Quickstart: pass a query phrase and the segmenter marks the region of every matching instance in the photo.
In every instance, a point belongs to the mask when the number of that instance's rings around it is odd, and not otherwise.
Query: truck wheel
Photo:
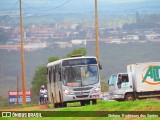
[[[132,94],[128,94],[125,96],[125,100],[128,101],[134,101],[134,96]]]

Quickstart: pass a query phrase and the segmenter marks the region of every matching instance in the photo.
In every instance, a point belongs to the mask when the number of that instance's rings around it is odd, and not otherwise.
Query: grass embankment
[[[27,104],[25,105],[12,105],[1,108],[0,110],[4,110],[8,109],[6,110],[12,109],[16,109],[20,108],[18,109],[30,107],[37,106],[39,104]]]
[[[59,110],[62,111],[75,111],[73,110],[80,111],[160,111],[160,102],[158,100],[154,99],[149,99],[147,100],[137,100],[133,102],[126,102],[128,101],[120,102],[114,101],[110,102],[102,101],[104,100],[99,100],[97,105],[88,105],[83,107],[75,107],[73,106],[78,106],[78,105],[80,106],[80,104],[79,103],[71,103],[69,108],[63,108]],[[78,104],[76,105],[74,104]]]
[[[108,102],[101,100],[98,101],[97,105],[89,105],[81,107],[80,108],[80,104],[79,102],[75,103],[69,103],[67,108],[63,108],[59,110],[62,111],[160,111],[160,101],[159,101],[156,99],[148,99],[146,100],[138,100],[131,102],[126,101],[120,102],[114,101]],[[52,106],[54,105],[50,105],[50,108],[54,107]]]
[[[81,112],[84,113],[84,110],[87,114],[91,114],[95,115],[90,111],[98,111],[104,113],[103,111],[114,111],[116,115],[116,111],[160,111],[160,102],[156,99],[149,99],[147,100],[137,100],[133,102],[118,102],[116,101],[108,102],[101,100],[99,100],[97,105],[88,105],[81,107],[80,108],[80,103],[69,103],[67,108],[56,109],[56,111],[60,112],[65,116],[67,120],[78,120],[76,119],[80,120],[84,119],[86,120],[95,119],[100,120],[98,119],[111,120],[120,120],[118,119],[125,120],[142,120],[140,119],[147,120],[157,120],[160,118],[150,117],[145,118],[140,118],[134,117],[136,118],[131,118],[113,117],[78,117],[75,116],[79,116],[80,111]],[[75,115],[74,116],[76,117],[70,117],[69,111],[70,112],[74,112]],[[44,120],[53,120],[53,118],[49,117],[45,118],[41,118]],[[63,120],[65,119],[61,117],[54,117],[54,119]],[[33,120],[37,120],[40,118],[29,118],[29,119]],[[51,111],[52,111],[52,109],[48,110]],[[52,107],[52,105],[49,106]],[[56,112],[54,113],[53,111],[54,115]],[[25,119],[27,119],[26,117]]]

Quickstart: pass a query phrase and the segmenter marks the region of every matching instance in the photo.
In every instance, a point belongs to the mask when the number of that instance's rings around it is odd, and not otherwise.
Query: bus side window
[[[57,65],[57,81],[60,81],[60,76],[59,71],[60,67],[61,66]]]
[[[51,83],[53,80],[53,67],[51,67]]]
[[[60,77],[59,70],[59,65],[57,65],[56,68],[56,80],[57,82],[60,81]]]
[[[61,68],[59,64],[58,66],[58,71],[59,81],[61,81]]]
[[[49,70],[49,83],[51,83],[51,70]]]
[[[57,72],[56,68],[57,68],[55,65],[54,70],[54,79],[55,77],[54,82],[57,82],[57,74],[56,70]]]
[[[55,65],[53,68],[52,74],[53,72],[53,81],[55,84],[55,78],[56,80],[55,74],[56,76],[55,71]]]

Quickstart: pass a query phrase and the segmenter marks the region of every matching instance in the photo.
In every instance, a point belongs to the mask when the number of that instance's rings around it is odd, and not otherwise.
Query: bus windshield
[[[85,66],[77,66],[63,67],[62,72],[62,77],[64,84],[64,85],[69,86],[74,86],[72,87],[80,86],[84,86],[94,84],[98,82],[98,69],[97,65],[89,65]]]

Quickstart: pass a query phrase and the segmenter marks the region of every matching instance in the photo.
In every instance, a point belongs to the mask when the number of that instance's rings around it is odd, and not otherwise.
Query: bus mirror
[[[102,69],[102,65],[100,63],[99,65],[99,69],[101,70]]]

